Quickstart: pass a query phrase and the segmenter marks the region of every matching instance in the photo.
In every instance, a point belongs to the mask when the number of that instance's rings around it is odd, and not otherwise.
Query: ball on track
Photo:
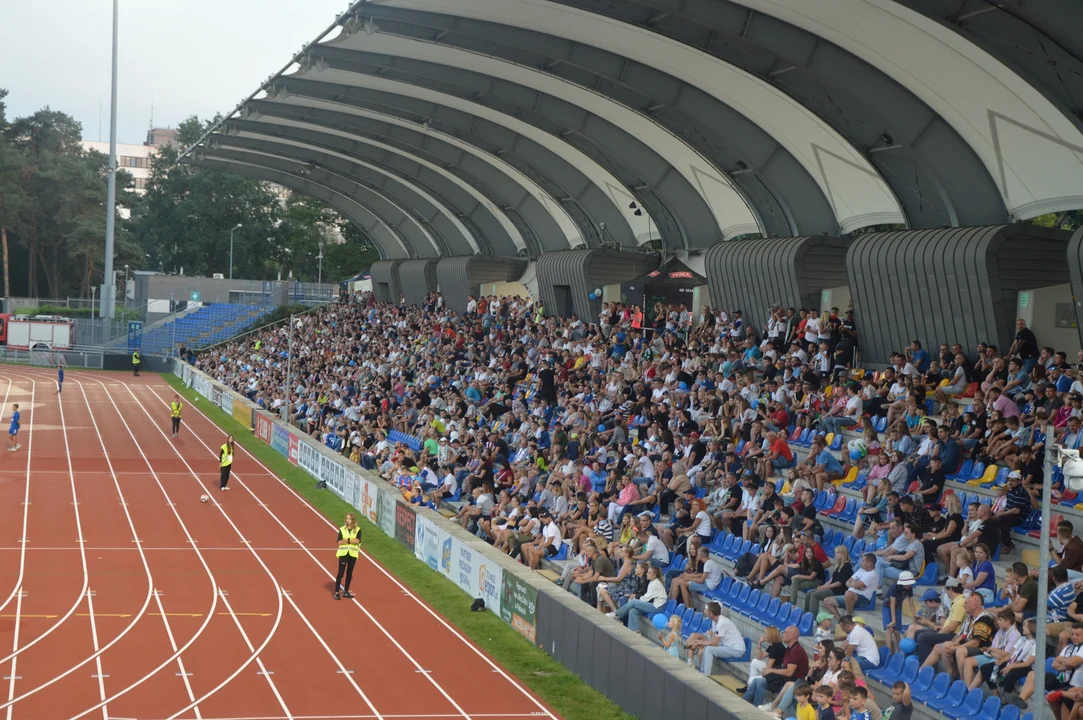
[[[200,497],[200,501],[203,503],[207,503],[209,500],[209,496],[206,494],[202,494]]]

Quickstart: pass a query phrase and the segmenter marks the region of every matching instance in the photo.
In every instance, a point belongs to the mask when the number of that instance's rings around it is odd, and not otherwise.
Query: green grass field
[[[568,720],[602,720],[632,717],[505,624],[490,612],[470,613],[471,599],[449,580],[416,559],[412,552],[362,518],[364,543],[366,551],[420,597],[539,696],[554,710]],[[224,430],[235,435],[236,441],[284,480],[325,516],[336,522],[352,508],[329,490],[317,490],[313,478],[257,438],[233,418],[204,399],[198,405],[199,409]],[[171,374],[162,374],[163,378],[191,403],[198,395],[185,387],[180,379]]]

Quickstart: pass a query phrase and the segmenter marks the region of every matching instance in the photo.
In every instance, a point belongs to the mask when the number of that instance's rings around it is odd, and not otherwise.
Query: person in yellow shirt
[[[229,435],[220,449],[220,490],[225,491],[229,490],[228,483],[232,467],[234,452],[234,445],[235,441],[233,435]]]
[[[360,530],[353,513],[348,513],[345,517],[344,525],[339,528],[337,553],[338,567],[333,597],[336,601],[343,597],[349,599],[355,597],[350,591],[354,567],[359,554],[361,537]]]
[[[795,714],[796,720],[817,720],[818,715],[815,707],[811,704],[810,699],[812,695],[812,687],[806,684],[797,687],[794,691],[794,696],[797,704]]]
[[[179,394],[175,394],[170,404],[171,414],[172,437],[175,439],[179,436],[179,431],[181,423],[181,417],[183,405],[180,398]]]

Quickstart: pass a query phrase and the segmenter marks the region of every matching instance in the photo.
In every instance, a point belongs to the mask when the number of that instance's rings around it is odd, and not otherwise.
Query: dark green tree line
[[[183,149],[196,142],[215,121],[202,122],[194,117],[183,122],[178,129],[179,148],[167,147],[153,160],[147,192],[133,214],[131,232],[146,253],[148,269],[169,273],[209,276],[216,272],[229,276],[230,230],[240,224],[233,234],[233,277],[261,280],[293,277],[298,280],[315,282],[319,275],[319,254],[323,250],[323,281],[338,282],[368,267],[379,256],[369,239],[357,230],[320,202],[294,194],[283,203],[263,181],[216,169],[176,162]]]
[[[24,118],[8,121],[3,100],[7,93],[0,89],[0,237],[4,252],[3,282],[5,295],[62,298],[69,296],[89,297],[91,287],[102,283],[107,172],[107,157],[98,152],[84,150],[81,144],[81,126],[71,116],[46,108]],[[137,263],[140,251],[129,239],[123,221],[116,226],[116,261],[130,264]],[[132,177],[122,170],[117,177],[118,203],[133,203]]]
[[[117,204],[130,210],[130,219],[116,218],[114,267],[206,276],[229,273],[230,229],[240,224],[233,237],[233,277],[261,280],[291,277],[312,283],[319,277],[321,248],[324,282],[338,282],[368,267],[379,256],[368,237],[318,201],[295,195],[282,202],[265,182],[226,172],[177,163],[180,148],[166,146],[154,157],[146,194],[136,194],[132,177],[125,169],[117,172]],[[91,289],[103,283],[108,157],[82,148],[81,125],[70,116],[47,107],[24,118],[8,119],[4,100],[8,92],[0,88],[0,290],[4,296],[25,296],[45,298],[90,297]],[[181,149],[196,141],[211,124],[192,117],[180,125],[178,139]]]

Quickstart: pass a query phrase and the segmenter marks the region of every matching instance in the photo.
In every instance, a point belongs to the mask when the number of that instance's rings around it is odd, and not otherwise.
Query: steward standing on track
[[[135,378],[139,376],[139,372],[141,360],[140,354],[139,350],[134,350],[132,357],[132,361],[134,373]]]
[[[355,597],[349,590],[356,561],[359,556],[360,530],[353,513],[347,513],[344,524],[339,530],[337,555],[338,561],[338,569],[333,597],[338,601],[342,595],[348,599]],[[342,588],[342,592],[340,596],[340,588]]]
[[[174,439],[178,437],[181,423],[181,417],[183,405],[180,398],[179,394],[175,394],[173,399],[170,404],[171,412],[172,436]]]
[[[229,490],[228,483],[232,467],[234,451],[234,435],[229,435],[220,450],[220,467],[221,471],[220,480],[220,490],[225,491]]]

